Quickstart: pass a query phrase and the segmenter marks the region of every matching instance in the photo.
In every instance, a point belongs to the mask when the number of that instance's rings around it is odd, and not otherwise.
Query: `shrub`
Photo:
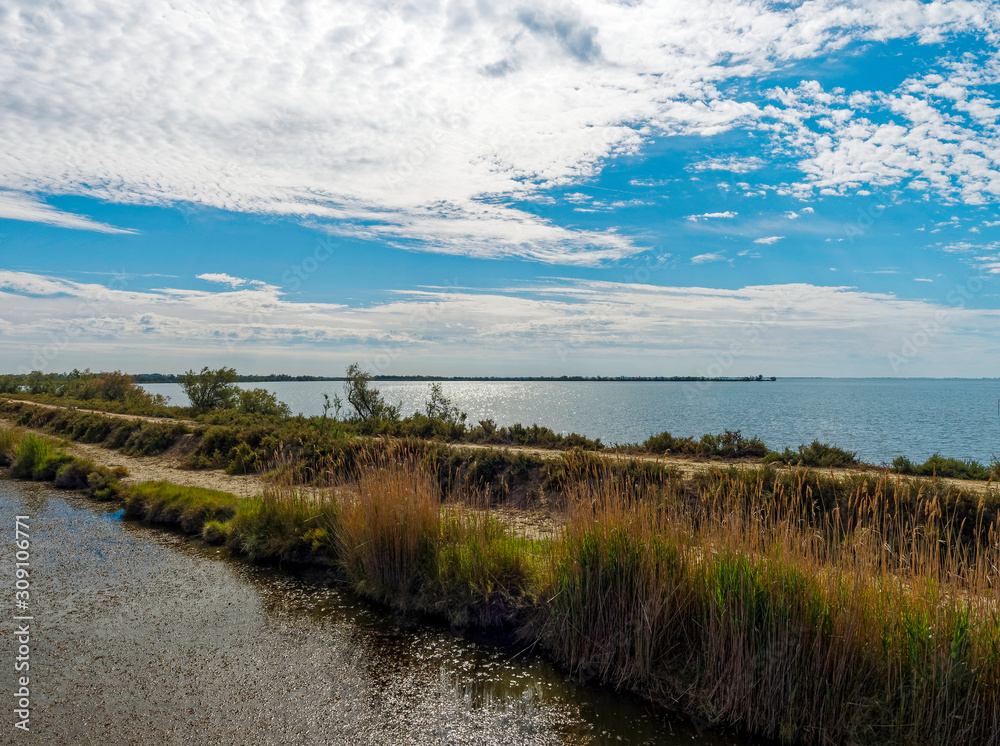
[[[226,467],[227,474],[240,475],[260,472],[263,468],[263,461],[260,454],[256,451],[246,442],[240,442],[232,452],[230,460]]]
[[[163,452],[170,448],[188,430],[183,424],[153,423],[146,423],[131,432],[122,450],[127,454],[152,456]]]
[[[97,464],[88,459],[75,458],[61,465],[54,477],[54,486],[65,489],[82,489],[88,486],[88,478],[90,474],[98,470]]]
[[[800,445],[796,451],[788,449],[781,453],[772,451],[767,453],[763,459],[763,463],[786,463],[784,464],[826,468],[833,467],[843,467],[857,464],[856,453],[832,446],[814,441],[809,445]]]
[[[727,430],[717,435],[704,435],[697,446],[707,455],[717,456],[723,458],[759,458],[766,455],[768,451],[763,441],[759,437],[749,438],[744,438],[739,430],[735,431]]]
[[[727,430],[720,434],[705,434],[697,441],[690,437],[675,437],[666,431],[648,438],[641,446],[643,450],[653,453],[672,453],[724,458],[757,458],[765,456],[768,451],[763,441],[759,437],[745,438],[739,430],[735,431]]]
[[[963,461],[951,458],[945,458],[936,452],[922,464],[914,464],[906,457],[898,457],[892,463],[891,470],[897,473],[920,476],[932,476],[976,480],[987,480],[995,478],[1000,470],[1000,463],[995,462],[988,467],[974,460]]]
[[[91,472],[87,478],[87,484],[94,498],[103,501],[109,501],[119,497],[125,490],[119,480],[128,474],[125,468],[119,466],[112,470],[99,467],[96,471]]]
[[[245,390],[238,390],[236,397],[238,411],[244,414],[259,415],[270,417],[288,417],[292,413],[285,403],[279,401],[273,393],[261,388]]]

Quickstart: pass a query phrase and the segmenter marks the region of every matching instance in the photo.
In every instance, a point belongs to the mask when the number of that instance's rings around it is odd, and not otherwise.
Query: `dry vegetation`
[[[749,467],[720,469],[692,481],[641,469],[630,471],[582,453],[568,459],[557,476],[564,522],[554,537],[541,539],[516,534],[490,510],[491,491],[472,479],[444,479],[420,451],[385,441],[355,453],[348,467],[327,473],[325,487],[275,486],[259,497],[244,500],[222,493],[155,482],[121,490],[129,514],[221,542],[251,559],[322,563],[335,568],[356,592],[399,609],[437,614],[454,623],[496,628],[535,645],[573,673],[639,692],[720,725],[736,726],[789,743],[997,744],[1000,728],[1000,616],[996,584],[999,561],[997,495],[989,491],[972,502],[949,490],[892,476],[837,479],[812,471]],[[54,479],[88,469],[41,437],[0,428],[0,457],[27,478]],[[114,478],[90,463],[105,497]]]

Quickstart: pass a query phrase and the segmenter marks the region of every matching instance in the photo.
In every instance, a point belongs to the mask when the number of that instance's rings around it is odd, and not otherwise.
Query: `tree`
[[[199,412],[205,412],[213,410],[229,408],[234,405],[238,390],[234,384],[239,379],[235,369],[224,367],[214,371],[205,366],[198,375],[192,370],[187,371],[181,378],[181,387],[190,400],[192,408]]]
[[[425,404],[426,416],[431,419],[436,419],[445,422],[464,422],[467,418],[467,414],[459,410],[458,407],[453,405],[451,399],[445,396],[440,383],[431,384],[429,397]]]
[[[399,408],[386,403],[377,389],[371,386],[372,376],[367,372],[362,370],[357,362],[347,368],[346,374],[345,393],[348,403],[354,408],[357,419],[367,422],[381,420],[397,420],[399,416]]]

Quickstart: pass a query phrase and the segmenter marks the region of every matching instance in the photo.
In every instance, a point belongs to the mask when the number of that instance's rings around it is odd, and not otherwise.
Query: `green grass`
[[[461,626],[494,627],[515,622],[520,612],[531,604],[544,568],[545,556],[543,543],[513,536],[507,527],[482,506],[479,510],[469,511],[457,507],[445,514],[439,524],[439,533],[435,541],[435,558],[432,564],[433,576],[426,585],[420,605],[425,609],[445,616],[451,624]]]
[[[41,479],[43,475],[43,470],[54,454],[53,448],[49,440],[32,433],[27,433],[21,438],[15,449],[15,456],[11,468],[12,476],[25,479]]]
[[[240,502],[227,528],[226,543],[232,549],[255,561],[272,560],[308,561],[330,563],[334,559],[333,534],[337,518],[337,504],[322,494],[289,488],[267,489],[262,496]]]
[[[0,426],[0,466],[10,466],[13,462],[17,454],[17,449],[22,437],[21,431],[15,428]]]
[[[167,482],[143,482],[130,488],[125,499],[125,509],[127,517],[173,526],[191,534],[201,533],[208,521],[227,522],[236,514],[241,499],[233,494],[199,487],[174,485]]]

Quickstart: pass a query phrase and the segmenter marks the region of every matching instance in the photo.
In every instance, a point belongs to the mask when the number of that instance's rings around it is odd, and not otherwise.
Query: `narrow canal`
[[[318,579],[301,578],[227,559],[224,552],[127,521],[99,504],[40,485],[0,480],[0,570],[8,591],[0,595],[0,614],[6,630],[16,629],[14,615],[30,615],[30,733],[14,728],[18,642],[10,632],[2,649],[2,685],[8,699],[0,717],[0,743],[79,744],[495,744],[692,744],[699,746],[748,745],[748,740],[705,733],[695,725],[604,689],[576,684],[536,657],[457,634],[446,628],[403,620]],[[15,518],[29,516],[31,599],[26,610],[15,609]]]

